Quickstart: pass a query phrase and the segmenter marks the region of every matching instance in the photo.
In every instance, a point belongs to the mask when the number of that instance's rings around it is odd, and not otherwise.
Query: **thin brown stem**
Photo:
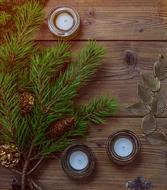
[[[42,189],[32,178],[28,180],[29,182],[30,187],[32,190],[36,189],[34,190],[42,190]]]
[[[13,168],[9,168],[10,171],[16,174],[21,175],[23,173],[18,170]]]
[[[21,190],[25,190],[25,182],[26,174],[30,160],[31,155],[34,147],[34,140],[33,140],[30,147],[27,157],[27,160],[26,158],[25,162],[22,172],[21,186]]]
[[[43,161],[44,157],[40,157],[42,158],[36,163],[36,165],[26,174],[29,175],[34,172],[41,163]]]
[[[41,153],[39,153],[37,154],[30,159],[31,161],[34,160],[39,159],[40,156],[41,158]]]

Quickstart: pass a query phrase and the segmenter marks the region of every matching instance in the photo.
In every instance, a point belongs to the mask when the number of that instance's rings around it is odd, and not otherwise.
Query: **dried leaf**
[[[161,132],[154,132],[154,133],[147,135],[147,138],[149,142],[153,145],[166,145],[167,143],[167,135],[165,133]]]
[[[151,90],[156,92],[160,90],[160,80],[156,77],[147,72],[142,72],[141,75],[143,83],[143,85],[147,88],[151,89]]]
[[[163,56],[161,56],[157,62],[156,61],[153,68],[154,76],[155,76],[159,79],[161,80],[167,77],[167,73],[166,66],[167,66],[165,60]]]
[[[137,115],[140,114],[144,115],[148,114],[150,110],[148,109],[144,103],[140,102],[136,103],[128,107],[128,111],[129,109],[133,114]]]
[[[158,93],[154,96],[151,107],[152,112],[156,115],[158,115],[162,114],[165,110],[166,106],[165,101],[161,94],[159,93]]]
[[[141,127],[145,134],[149,134],[156,130],[157,126],[155,117],[153,116],[155,115],[149,114],[145,116],[142,120],[142,122]]]
[[[144,87],[143,85],[139,84],[138,85],[138,95],[141,100],[144,104],[151,104],[153,99],[153,92],[149,89]]]

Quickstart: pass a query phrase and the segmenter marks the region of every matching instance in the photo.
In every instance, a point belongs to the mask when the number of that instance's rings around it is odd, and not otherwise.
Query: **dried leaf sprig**
[[[167,134],[164,132],[159,128],[158,127],[156,117],[163,113],[165,110],[166,106],[165,101],[160,91],[161,89],[161,81],[167,78],[167,63],[165,60],[164,56],[160,55],[158,61],[154,63],[153,69],[152,73],[145,72],[141,72],[141,81],[138,85],[138,95],[141,101],[129,107],[130,111],[140,110],[144,111],[144,116],[142,120],[141,127],[144,133],[144,134],[149,142],[154,145],[166,145],[167,143]]]

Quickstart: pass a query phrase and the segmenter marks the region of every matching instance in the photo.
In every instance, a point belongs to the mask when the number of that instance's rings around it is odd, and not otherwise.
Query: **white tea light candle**
[[[66,13],[61,13],[56,17],[55,22],[56,26],[61,30],[66,30],[66,31],[71,29],[72,28],[74,24],[74,20],[72,16],[70,14]]]
[[[114,146],[114,150],[117,155],[121,157],[125,157],[130,155],[133,151],[133,145],[131,140],[127,138],[123,137],[125,138],[119,138],[115,141]]]
[[[84,179],[89,177],[92,175],[95,168],[95,160],[94,155],[88,146],[81,144],[76,144],[68,147],[63,153],[61,160],[62,167],[66,174],[70,177],[74,179]]]
[[[69,161],[71,167],[76,170],[81,170],[85,169],[88,165],[89,162],[88,157],[89,156],[85,155],[87,154],[81,151],[74,151],[76,152],[72,152],[70,156]]]
[[[80,28],[80,17],[77,11],[71,7],[56,7],[55,9],[50,12],[48,19],[48,27],[51,32],[55,35],[60,38],[65,38],[69,39],[73,38],[77,35]]]
[[[126,130],[121,130],[123,131],[118,131],[112,134],[108,137],[106,149],[108,155],[111,160],[117,164],[122,165],[130,164],[131,163],[139,157],[140,156],[138,156],[140,152],[141,146],[140,142],[137,136],[132,131]]]

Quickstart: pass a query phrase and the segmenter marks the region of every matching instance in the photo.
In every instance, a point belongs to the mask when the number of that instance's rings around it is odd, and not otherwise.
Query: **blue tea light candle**
[[[115,163],[119,165],[124,165],[132,163],[132,162],[138,158],[141,150],[141,144],[139,139],[136,134],[131,131],[127,130],[121,130],[123,131],[118,131],[112,134],[108,137],[106,149],[108,155],[111,160]]]
[[[61,164],[64,171],[68,176],[74,179],[81,179],[90,177],[93,173],[95,169],[95,159],[94,155],[89,147],[85,145],[81,144],[76,144],[69,146],[63,153],[61,159]]]

